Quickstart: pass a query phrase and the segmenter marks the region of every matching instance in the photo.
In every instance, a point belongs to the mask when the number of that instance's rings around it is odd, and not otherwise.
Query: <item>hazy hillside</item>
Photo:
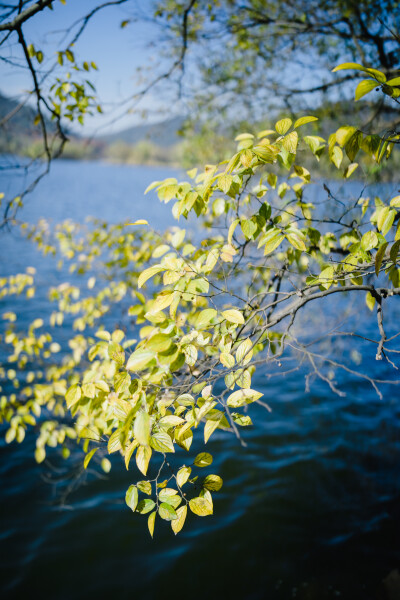
[[[134,126],[116,133],[100,136],[96,138],[108,144],[118,142],[122,142],[129,145],[134,145],[143,141],[147,141],[155,145],[165,148],[179,143],[182,139],[177,132],[182,127],[184,120],[182,117],[177,117],[157,123]]]
[[[9,134],[16,135],[34,135],[38,133],[38,127],[34,125],[34,120],[36,113],[35,109],[31,106],[27,104],[20,106],[19,101],[3,96],[0,92],[0,136]],[[54,126],[50,120],[46,120],[46,123],[50,131]],[[11,114],[10,118],[3,123],[3,119]]]

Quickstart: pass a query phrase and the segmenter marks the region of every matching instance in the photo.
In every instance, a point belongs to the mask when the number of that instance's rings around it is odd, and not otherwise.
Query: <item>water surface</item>
[[[306,368],[272,379],[270,370],[258,373],[254,387],[263,390],[273,413],[255,406],[250,413],[256,425],[243,433],[248,448],[242,449],[232,435],[220,433],[214,435],[208,449],[216,457],[212,471],[221,474],[225,483],[221,492],[214,494],[214,517],[202,519],[190,515],[183,531],[175,538],[168,525],[157,521],[154,542],[147,533],[146,519],[132,514],[122,502],[127,486],[139,478],[135,469],[127,473],[114,454],[111,475],[100,477],[91,471],[78,487],[72,472],[64,469],[62,460],[54,455],[50,464],[38,465],[33,460],[34,436],[30,434],[22,445],[0,443],[1,510],[0,549],[0,587],[4,598],[39,597],[56,599],[109,598],[112,593],[121,598],[195,598],[304,599],[345,598],[351,600],[400,599],[400,588],[390,596],[383,580],[400,565],[400,408],[398,387],[383,387],[384,397],[381,401],[368,383],[342,371],[338,384],[347,394],[341,398],[322,382],[312,381],[309,393],[305,391]],[[143,192],[150,181],[170,176],[172,170],[61,161],[54,164],[51,173],[28,200],[22,217],[33,223],[43,215],[55,223],[69,217],[82,223],[88,214],[112,221],[146,218],[159,230],[172,223],[169,206],[160,205],[153,194],[143,199]],[[32,303],[0,301],[0,313],[16,307],[22,324],[47,313],[46,287],[61,280],[52,259],[41,255],[15,231],[0,238],[1,275],[23,270],[29,265],[38,268],[39,289]],[[357,326],[359,332],[377,338],[376,321],[369,316],[362,296],[354,301],[351,320],[344,321],[343,330]],[[361,369],[385,378],[394,377],[391,366],[374,361],[374,348],[360,344]],[[397,332],[400,312],[395,298],[388,318],[388,334]],[[19,186],[16,176],[1,175],[0,188],[6,192]],[[352,342],[345,340],[340,351],[350,366]],[[332,303],[325,317],[337,316],[338,306]]]

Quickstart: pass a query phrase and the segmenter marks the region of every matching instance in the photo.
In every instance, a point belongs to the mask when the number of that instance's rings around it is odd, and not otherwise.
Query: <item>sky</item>
[[[139,22],[130,22],[128,26],[121,28],[121,22],[132,17],[133,11],[142,13],[143,18],[152,15],[153,0],[132,0],[125,5],[108,7],[98,12],[90,21],[81,37],[74,48],[74,54],[82,60],[94,61],[98,67],[98,72],[92,72],[90,78],[96,86],[97,94],[106,113],[104,116],[98,114],[87,119],[83,133],[87,134],[96,132],[101,127],[100,133],[114,131],[144,121],[141,111],[123,116],[106,128],[105,123],[109,123],[125,110],[115,110],[115,103],[132,96],[138,91],[137,68],[150,63],[153,69],[163,67],[160,56],[154,55],[150,44],[159,34],[158,27],[142,18]],[[34,16],[24,27],[24,33],[28,44],[33,43],[35,48],[43,50],[45,58],[43,66],[53,63],[56,58],[55,51],[64,45],[60,44],[65,37],[66,29],[99,4],[98,0],[67,0],[65,6],[58,0],[54,6],[54,10],[46,9]],[[15,68],[0,60],[0,93],[9,96],[17,97],[32,85],[30,74],[26,70]],[[160,120],[160,116],[154,116],[154,111],[164,107],[159,96],[150,93],[141,107],[151,112],[149,121]],[[21,55],[14,33],[5,55],[17,61]]]

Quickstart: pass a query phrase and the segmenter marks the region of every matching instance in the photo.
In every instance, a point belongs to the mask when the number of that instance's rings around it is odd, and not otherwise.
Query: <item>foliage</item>
[[[188,510],[199,517],[213,514],[213,495],[224,485],[221,476],[209,471],[214,458],[208,451],[217,435],[232,433],[244,444],[242,430],[252,425],[251,405],[258,404],[271,411],[257,385],[256,373],[281,364],[282,357],[293,354],[310,367],[305,379],[318,378],[340,395],[335,373],[343,369],[369,382],[381,397],[380,381],[320,351],[317,344],[321,331],[298,334],[297,325],[308,306],[347,293],[363,295],[368,308],[376,313],[378,340],[367,340],[375,347],[376,359],[391,362],[392,347],[384,328],[383,306],[400,292],[400,195],[389,199],[361,197],[339,201],[326,185],[327,198],[318,204],[307,199],[307,189],[313,182],[313,165],[325,156],[346,181],[357,171],[362,154],[379,167],[389,158],[400,137],[395,128],[385,128],[385,133],[337,123],[329,136],[321,135],[314,114],[293,118],[293,113],[278,119],[272,128],[238,134],[236,152],[223,161],[190,170],[186,182],[170,178],[149,185],[165,205],[173,200],[172,213],[176,220],[188,219],[188,231],[178,226],[159,234],[137,214],[135,223],[108,224],[94,219],[87,228],[68,221],[52,230],[44,220],[34,227],[23,224],[21,229],[43,253],[54,255],[82,280],[81,287],[66,282],[49,289],[49,299],[55,306],[48,323],[38,314],[25,332],[15,312],[3,312],[5,330],[1,339],[7,356],[0,373],[3,382],[0,411],[7,443],[23,441],[29,428],[37,430],[35,457],[40,464],[58,447],[66,459],[75,445],[83,452],[82,469],[98,462],[107,474],[113,466],[107,455],[119,455],[128,469],[135,471],[124,500],[133,512],[145,515],[151,536],[159,519],[169,522],[175,535],[183,528]],[[248,113],[257,121],[266,92],[286,96],[305,92],[286,82],[282,48],[301,56],[313,40],[313,55],[327,65],[346,53],[359,62],[343,63],[333,70],[351,73],[307,89],[311,93],[363,76],[354,93],[357,101],[376,89],[397,107],[400,91],[394,30],[398,27],[398,3],[325,1],[316,3],[257,0],[206,3],[163,0],[155,16],[175,34],[176,58],[169,72],[159,77],[160,81],[177,74],[180,85],[188,48],[204,41],[225,40],[222,58],[216,51],[198,68],[203,87],[212,92],[198,95],[195,102],[203,109],[211,101],[219,117],[241,123]],[[77,35],[57,51],[58,68],[48,87],[38,80],[39,67],[46,59],[42,50],[26,42],[23,32],[24,22],[54,2],[42,0],[6,14],[0,26],[4,41],[15,34],[32,78],[37,113],[33,123],[40,129],[47,165],[60,154],[67,139],[64,120],[83,123],[86,115],[100,109],[88,73],[98,67],[90,61],[77,61],[72,47],[91,17],[87,15]],[[0,299],[24,295],[28,302],[35,294],[35,271],[29,269],[0,279]],[[4,223],[11,223],[24,198],[18,197],[6,203]],[[57,328],[70,333],[67,343],[58,341]],[[200,155],[209,149],[201,136]],[[149,156],[152,150],[146,145],[140,151]],[[48,118],[54,122],[53,132],[48,131]],[[377,56],[379,69],[370,67]],[[272,81],[272,66],[279,80]],[[225,146],[217,139],[217,152]],[[50,132],[59,142],[54,147]]]
[[[280,0],[273,2],[269,0],[219,0],[215,2],[187,2],[183,0],[159,0],[158,20],[175,35],[176,57],[181,56],[183,36],[182,14],[190,6],[187,22],[188,64],[200,73],[200,81],[195,96],[188,84],[192,99],[190,118],[196,122],[199,118],[206,122],[212,119],[214,123],[236,122],[238,117],[254,122],[260,113],[285,106],[295,112],[319,105],[326,105],[333,100],[343,100],[352,87],[349,83],[360,76],[357,72],[344,73],[337,77],[330,76],[331,65],[346,60],[378,67],[389,79],[400,65],[399,43],[400,13],[398,0],[350,0]],[[377,125],[376,107],[382,102],[380,97],[369,112]],[[386,115],[386,104],[381,103],[379,113]],[[379,122],[384,127],[386,117]],[[353,107],[353,120],[357,110]]]
[[[173,217],[196,222],[196,235],[176,226],[160,235],[144,220],[114,225],[94,220],[87,229],[69,221],[57,227],[53,234],[44,220],[34,227],[22,226],[27,236],[46,254],[53,254],[69,264],[69,270],[82,276],[82,288],[66,283],[49,289],[49,297],[55,306],[47,327],[40,316],[34,319],[27,331],[23,331],[14,312],[2,314],[7,324],[2,340],[9,351],[1,375],[5,381],[0,403],[0,419],[6,426],[5,441],[22,443],[29,427],[38,429],[35,459],[42,463],[51,449],[60,447],[66,458],[73,443],[83,450],[83,468],[102,455],[101,467],[108,473],[112,464],[105,455],[119,454],[135,480],[126,491],[126,503],[131,510],[145,516],[152,536],[158,519],[170,522],[175,535],[183,528],[188,510],[200,517],[213,514],[213,494],[222,488],[222,477],[209,471],[213,455],[204,450],[189,459],[192,444],[204,443],[208,449],[218,431],[234,433],[242,442],[242,429],[252,425],[249,407],[256,403],[270,410],[254,382],[256,370],[278,364],[282,356],[295,351],[310,367],[310,373],[341,394],[330,371],[350,368],[312,349],[312,345],[299,337],[294,326],[308,304],[344,292],[362,294],[371,311],[375,310],[380,339],[374,342],[377,360],[389,359],[391,348],[384,329],[383,306],[393,295],[399,295],[400,195],[385,202],[378,198],[350,198],[346,206],[335,203],[330,190],[321,210],[306,199],[306,189],[312,182],[311,172],[300,164],[298,150],[303,148],[318,161],[324,153],[346,179],[356,171],[358,153],[366,153],[379,164],[389,157],[400,136],[367,135],[349,125],[339,127],[328,139],[306,133],[317,118],[305,115],[293,122],[289,117],[278,120],[274,128],[257,134],[243,133],[236,138],[237,148],[230,160],[189,171],[187,182],[170,178],[152,183],[147,191],[156,190],[160,202],[172,204]],[[29,271],[0,279],[1,298],[24,294],[28,299],[34,296],[35,272]],[[397,98],[398,80],[385,81],[383,73],[352,64],[364,72],[391,97]],[[73,320],[67,349],[56,342],[51,329]],[[106,325],[116,308],[124,315],[119,326],[112,329]],[[380,395],[379,380],[355,370],[354,375],[368,380]],[[276,162],[286,169],[286,176],[275,175]]]

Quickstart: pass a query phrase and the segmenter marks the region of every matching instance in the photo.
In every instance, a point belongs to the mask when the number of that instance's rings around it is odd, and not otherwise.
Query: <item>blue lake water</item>
[[[335,598],[354,600],[400,599],[400,585],[395,574],[400,565],[400,387],[382,386],[383,400],[379,399],[368,382],[343,371],[336,383],[347,395],[339,398],[323,382],[311,381],[310,392],[305,389],[306,367],[282,377],[270,377],[272,372],[259,373],[254,387],[262,389],[273,413],[256,406],[249,411],[256,425],[243,433],[248,448],[242,449],[232,435],[220,433],[208,445],[215,458],[213,470],[225,479],[222,491],[214,495],[214,517],[202,519],[190,515],[184,529],[176,538],[167,524],[157,523],[154,542],[147,533],[146,519],[129,511],[123,501],[127,486],[138,479],[136,470],[127,473],[118,456],[113,455],[113,468],[109,476],[89,472],[78,483],[72,469],[82,464],[79,455],[68,470],[56,455],[50,464],[37,465],[33,460],[34,434],[28,435],[23,445],[0,443],[0,552],[0,589],[4,598],[37,597],[54,599],[109,598],[111,593],[121,598],[224,598],[321,600]],[[151,181],[176,174],[170,169],[59,161],[27,201],[22,217],[33,223],[42,215],[56,223],[68,217],[81,222],[89,215],[112,221],[146,218],[159,230],[173,223],[169,206],[160,205],[153,195],[143,198],[143,191]],[[33,266],[38,269],[39,288],[32,304],[17,303],[18,315],[24,325],[47,311],[47,287],[59,279],[53,259],[41,255],[14,230],[0,237],[0,276]],[[351,349],[358,348],[360,365],[353,368],[385,379],[394,378],[392,366],[375,360],[373,346],[342,339],[338,352],[351,367]],[[343,318],[342,330],[352,330],[377,339],[376,322],[366,310],[363,295],[353,301],[351,316]],[[396,297],[386,315],[387,335],[398,333],[400,302]],[[18,191],[20,175],[0,175],[0,191]],[[326,318],[337,315],[345,305],[331,303]],[[15,308],[14,301],[1,300],[0,313]]]

